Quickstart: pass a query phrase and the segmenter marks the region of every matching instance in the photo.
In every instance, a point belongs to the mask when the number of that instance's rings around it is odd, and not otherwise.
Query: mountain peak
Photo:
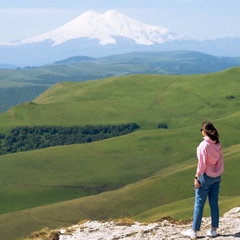
[[[162,43],[175,40],[182,40],[184,36],[176,34],[165,28],[159,26],[147,25],[127,16],[126,16],[115,10],[109,10],[104,13],[100,13],[93,11],[89,11],[85,12],[71,21],[60,27],[50,32],[43,34],[39,35],[35,37],[24,39],[18,42],[15,42],[14,45],[25,44],[40,42],[47,40],[51,40],[55,43],[52,45],[58,45],[70,40],[75,39],[98,39],[100,45],[115,44],[117,43],[116,37],[120,37],[132,40],[137,44],[144,45],[152,45],[155,43]]]

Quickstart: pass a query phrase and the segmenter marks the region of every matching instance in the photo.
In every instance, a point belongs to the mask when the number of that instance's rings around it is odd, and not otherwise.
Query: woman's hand
[[[196,189],[198,189],[201,185],[201,184],[198,179],[195,178],[194,181],[194,185],[192,186]]]

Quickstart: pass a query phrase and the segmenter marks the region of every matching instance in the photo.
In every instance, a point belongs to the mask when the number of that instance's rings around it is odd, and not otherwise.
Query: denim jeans
[[[221,179],[221,176],[214,178],[207,176],[205,173],[200,176],[199,181],[200,179],[201,184],[200,188],[196,189],[195,192],[195,196],[194,213],[193,218],[192,229],[198,231],[200,230],[203,213],[204,206],[207,198],[208,197],[211,213],[212,227],[214,228],[218,228],[219,226],[219,215],[218,198]]]

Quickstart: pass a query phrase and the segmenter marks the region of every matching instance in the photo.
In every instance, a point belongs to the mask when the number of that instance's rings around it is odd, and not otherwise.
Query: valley
[[[239,87],[240,67],[235,67],[219,72],[200,74],[174,75],[146,74],[134,74],[81,82],[67,81],[54,84],[33,100],[13,107],[9,110],[0,114],[0,133],[5,134],[19,126],[76,126],[118,124],[133,122],[139,125],[140,129],[132,133],[95,142],[50,147],[43,149],[0,155],[1,189],[0,193],[1,203],[0,227],[2,240],[15,240],[47,226],[53,229],[74,224],[82,220],[106,220],[127,217],[137,221],[150,222],[168,216],[178,219],[188,219],[192,216],[194,192],[192,186],[196,165],[196,148],[202,139],[199,130],[202,121],[212,120],[219,131],[224,154],[225,168],[220,195],[220,208],[222,214],[239,205],[240,195],[237,178],[239,166],[240,142],[237,133],[239,129],[239,106],[240,102]],[[207,206],[203,215],[209,216],[209,210]],[[168,128],[157,128],[162,123],[166,124]]]

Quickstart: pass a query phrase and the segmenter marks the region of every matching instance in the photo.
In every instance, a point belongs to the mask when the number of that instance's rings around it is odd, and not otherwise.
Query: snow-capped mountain
[[[68,23],[52,31],[32,38],[24,39],[21,41],[13,43],[14,45],[25,44],[40,42],[47,40],[52,40],[54,43],[54,45],[58,45],[70,40],[83,38],[86,39],[97,39],[101,45],[112,44],[116,44],[116,36],[121,37],[127,38],[133,40],[137,44],[148,45],[152,45],[155,43],[161,43],[176,40],[182,40],[185,36],[174,33],[167,29],[162,27],[144,24],[120,13],[114,10],[110,10],[102,14],[98,13],[94,11],[88,11],[79,16]]]
[[[23,39],[22,40],[0,45],[0,64],[9,64],[21,67],[27,66],[40,65],[51,63],[74,56],[78,56],[101,57],[115,54],[119,54],[140,51],[161,51],[184,50],[188,50],[201,52],[217,56],[240,57],[240,38],[227,38],[203,41],[191,40],[184,36],[170,31],[170,30],[160,26],[154,26],[142,23],[134,19],[124,15],[114,10],[110,10],[102,14],[92,11],[88,11],[62,26],[54,30],[34,37]]]

